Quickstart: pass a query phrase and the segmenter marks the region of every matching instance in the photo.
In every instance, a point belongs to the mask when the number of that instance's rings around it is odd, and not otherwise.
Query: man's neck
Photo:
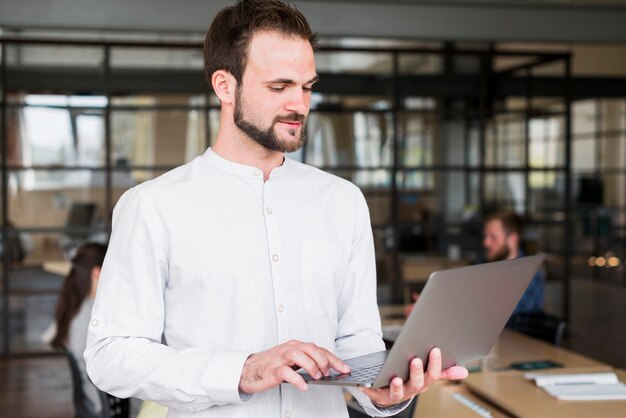
[[[519,249],[520,248],[516,247],[512,249],[511,249],[507,258],[507,259],[512,260],[510,259],[515,259],[519,257]]]
[[[264,174],[264,180],[267,181],[273,169],[282,165],[284,161],[284,154],[280,152],[268,150],[248,137],[244,134],[237,130],[228,130],[228,131],[220,129],[215,145],[211,149],[221,157],[236,163],[247,165],[261,169]]]

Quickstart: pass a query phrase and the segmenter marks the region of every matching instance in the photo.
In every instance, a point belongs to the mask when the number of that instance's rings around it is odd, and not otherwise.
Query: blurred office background
[[[320,82],[315,86],[305,148],[290,157],[351,180],[363,190],[369,204],[376,245],[380,302],[406,302],[410,290],[423,281],[431,270],[474,260],[481,254],[482,214],[492,208],[510,208],[522,215],[527,225],[524,241],[527,252],[546,252],[547,310],[566,319],[570,329],[564,345],[623,368],[626,361],[626,135],[626,1],[401,1],[381,2],[361,1],[295,1],[321,35],[321,48],[316,54]],[[7,358],[53,354],[40,337],[51,321],[62,277],[49,266],[68,259],[76,245],[85,240],[107,241],[112,210],[123,191],[195,158],[214,142],[219,125],[219,103],[202,78],[202,40],[209,22],[226,1],[45,1],[27,0],[0,3],[1,172],[2,268],[0,278],[0,347]]]

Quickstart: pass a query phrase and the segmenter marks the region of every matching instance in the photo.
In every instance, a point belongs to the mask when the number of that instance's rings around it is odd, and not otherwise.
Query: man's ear
[[[512,251],[516,251],[520,244],[520,238],[518,234],[514,233],[509,233],[507,236],[507,244],[510,250]]]
[[[234,103],[237,85],[236,81],[232,74],[227,71],[223,70],[217,70],[212,74],[211,81],[212,87],[220,102],[225,103]]]

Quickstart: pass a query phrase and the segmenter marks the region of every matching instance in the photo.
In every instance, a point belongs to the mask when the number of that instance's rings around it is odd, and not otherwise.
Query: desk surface
[[[513,362],[540,360],[551,360],[559,363],[567,367],[583,368],[588,367],[611,367],[604,363],[590,358],[563,348],[558,347],[553,345],[507,329],[504,329],[485,362],[493,369],[507,368]]]
[[[626,401],[563,401],[553,398],[531,381],[525,379],[522,372],[506,372],[502,373],[474,373],[463,382],[468,389],[510,413],[521,418],[539,417],[544,416],[554,418],[585,418],[592,417],[597,418],[626,416]],[[616,373],[621,382],[626,382],[626,371],[617,369]],[[586,371],[592,370],[587,367]]]
[[[436,384],[427,391],[419,396],[415,411],[413,416],[416,418],[434,418],[438,417],[471,418],[476,418],[480,416],[469,405],[473,405],[482,408],[490,413],[492,418],[511,418],[512,416],[495,408],[488,402],[482,399],[471,392],[463,384],[450,384],[442,382]],[[468,401],[472,403],[468,405]]]

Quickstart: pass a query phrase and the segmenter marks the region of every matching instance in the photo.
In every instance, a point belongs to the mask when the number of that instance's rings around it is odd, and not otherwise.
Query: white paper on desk
[[[614,383],[612,384],[561,384],[544,386],[543,389],[552,396],[560,400],[580,401],[589,400],[626,400],[626,386],[622,383]]]
[[[553,385],[573,385],[596,384],[617,384],[619,381],[615,373],[611,372],[604,372],[602,373],[590,373],[568,374],[561,374],[555,373],[551,374],[527,373],[523,376],[527,379],[534,380],[537,386],[542,387]]]

